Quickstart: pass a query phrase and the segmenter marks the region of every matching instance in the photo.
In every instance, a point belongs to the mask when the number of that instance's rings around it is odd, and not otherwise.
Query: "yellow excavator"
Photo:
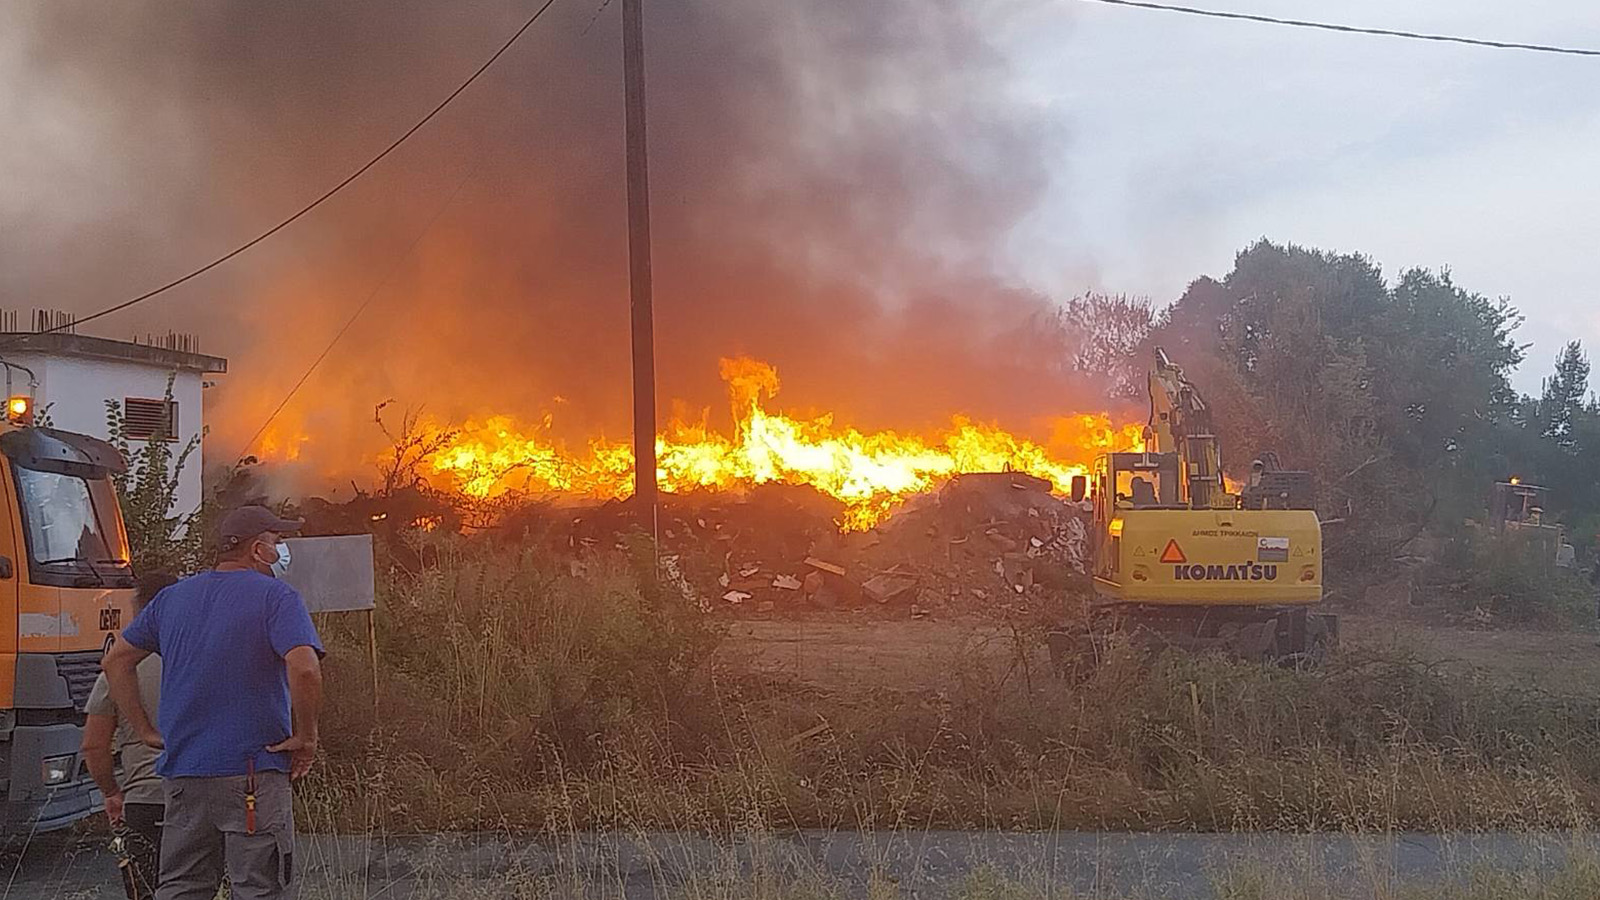
[[[1337,618],[1310,611],[1322,601],[1322,539],[1311,473],[1281,470],[1270,452],[1251,463],[1249,481],[1234,492],[1224,477],[1219,447],[1206,402],[1164,351],[1157,349],[1149,378],[1151,409],[1145,452],[1110,453],[1097,459],[1088,493],[1092,504],[1092,571],[1096,608],[1142,631],[1154,633],[1172,645],[1195,648],[1218,647],[1245,657],[1266,660],[1297,660],[1321,655],[1337,643]]]

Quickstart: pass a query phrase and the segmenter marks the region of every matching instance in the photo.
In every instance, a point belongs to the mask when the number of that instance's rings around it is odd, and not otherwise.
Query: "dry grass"
[[[1600,896],[1600,862],[1587,853],[1561,865],[1540,869],[1501,870],[1474,868],[1452,874],[1448,882],[1435,884],[1393,883],[1388,879],[1355,880],[1331,878],[1323,872],[1284,872],[1282,866],[1263,861],[1234,866],[1221,871],[1211,880],[1215,900],[1344,900],[1348,898],[1370,898],[1374,900],[1590,900]]]
[[[1586,827],[1600,810],[1600,702],[1496,684],[1394,656],[1346,655],[1322,669],[1304,673],[1177,654],[1153,660],[1127,646],[1111,646],[1073,680],[1008,678],[978,662],[956,664],[943,690],[823,689],[710,664],[718,634],[688,600],[650,579],[637,554],[607,552],[585,560],[584,570],[520,549],[452,539],[415,554],[430,563],[414,573],[395,568],[381,588],[382,710],[374,720],[360,633],[351,623],[325,622],[332,648],[328,760],[309,787],[309,826],[347,831],[522,830],[558,834],[593,828],[738,832],[799,827],[909,829],[942,827],[1233,830],[1464,830]]]
[[[933,895],[954,900],[1154,900],[1173,896],[1171,886],[1126,889],[1108,888],[1080,892],[1051,882],[1043,873],[986,864],[946,884],[904,884],[881,872],[870,871],[855,879],[830,878],[813,870],[778,867],[758,858],[754,866],[711,860],[686,873],[653,866],[646,880],[652,896],[669,900],[906,900]],[[1217,900],[1589,900],[1600,895],[1600,865],[1592,855],[1582,855],[1559,865],[1511,870],[1461,869],[1423,883],[1388,878],[1335,875],[1319,868],[1299,871],[1280,860],[1260,858],[1228,864],[1183,896],[1196,896],[1195,890]],[[617,900],[636,895],[643,885],[635,880],[631,888],[614,874],[574,869],[533,873],[517,869],[471,876],[421,869],[407,887],[413,900],[555,900]],[[310,877],[301,890],[306,900],[356,900],[389,890],[394,886]]]

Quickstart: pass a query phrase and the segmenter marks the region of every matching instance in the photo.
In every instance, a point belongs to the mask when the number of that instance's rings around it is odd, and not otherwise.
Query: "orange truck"
[[[112,477],[126,465],[120,453],[102,439],[31,425],[31,397],[11,397],[0,425],[0,833],[32,833],[62,828],[99,810],[102,801],[80,753],[86,699],[100,671],[102,656],[129,617],[135,582],[127,538]]]

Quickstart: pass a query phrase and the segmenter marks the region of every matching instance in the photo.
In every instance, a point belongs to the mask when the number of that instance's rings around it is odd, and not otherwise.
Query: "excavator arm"
[[[1210,411],[1195,386],[1184,378],[1181,368],[1174,364],[1162,349],[1156,348],[1155,362],[1149,374],[1151,452],[1178,452],[1180,463],[1180,501],[1192,508],[1230,508],[1236,504],[1234,498],[1227,493],[1222,476],[1220,453],[1212,425]]]

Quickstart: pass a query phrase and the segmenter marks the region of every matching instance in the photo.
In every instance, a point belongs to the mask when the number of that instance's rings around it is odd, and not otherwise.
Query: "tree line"
[[[1507,299],[1492,300],[1456,285],[1449,272],[1411,268],[1389,282],[1373,259],[1360,254],[1328,252],[1262,240],[1241,251],[1225,278],[1199,277],[1170,306],[1157,310],[1148,301],[1122,296],[1088,295],[1066,302],[1059,315],[1072,369],[1101,376],[1110,400],[1139,401],[1154,347],[1165,348],[1211,405],[1229,474],[1241,479],[1250,461],[1271,449],[1287,467],[1315,472],[1329,565],[1351,567],[1389,560],[1421,534],[1449,535],[1484,517],[1492,484],[1515,477],[1551,488],[1547,514],[1564,525],[1581,555],[1591,554],[1600,528],[1600,406],[1589,386],[1590,364],[1579,341],[1565,345],[1538,395],[1519,394],[1509,377],[1528,351],[1513,335],[1523,319]]]

